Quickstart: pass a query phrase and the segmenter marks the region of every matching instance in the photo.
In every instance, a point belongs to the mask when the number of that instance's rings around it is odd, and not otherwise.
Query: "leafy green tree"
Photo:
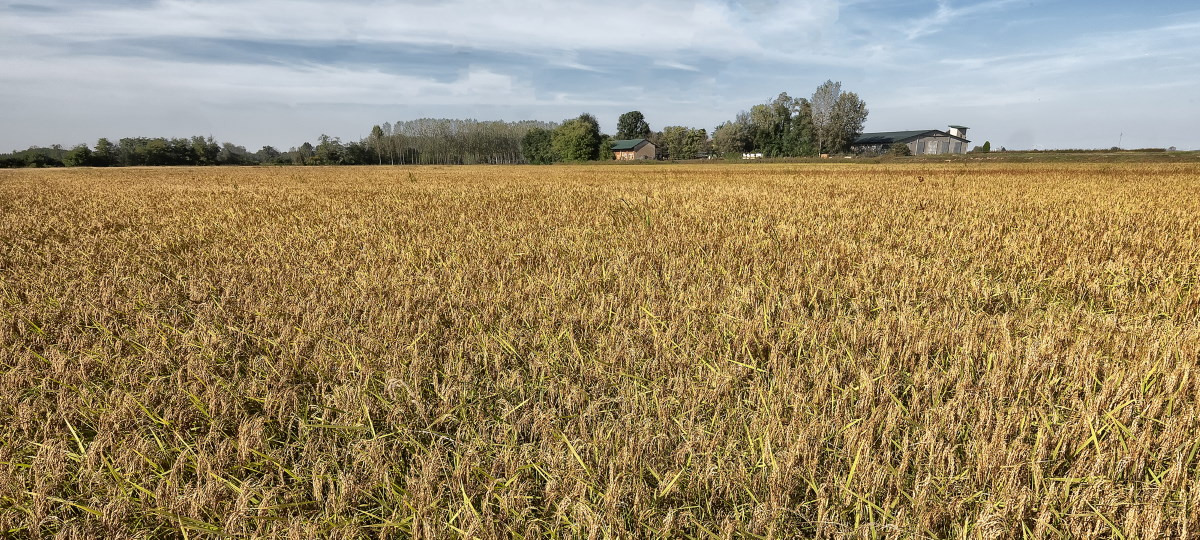
[[[687,159],[694,159],[708,154],[711,150],[711,143],[706,129],[701,128],[697,129],[690,129],[686,137],[683,152]]]
[[[65,158],[67,151],[60,148],[50,147],[31,147],[26,150],[14,152],[8,155],[0,155],[0,168],[11,168],[32,167],[36,168],[49,167],[64,167],[64,162],[56,156],[61,154]]]
[[[356,142],[352,141],[344,146],[344,150],[341,163],[348,165],[359,165],[376,164],[378,159],[381,161],[378,154],[372,150],[367,142]]]
[[[253,164],[255,160],[253,154],[249,153],[243,146],[238,146],[228,142],[222,144],[220,152],[218,156],[218,162],[222,165],[242,165]]]
[[[585,113],[576,118],[566,121],[552,133],[552,147],[555,154],[559,159],[570,161],[588,161],[598,159],[601,139],[598,123],[592,115]]]
[[[816,89],[810,101],[812,105],[812,114],[817,153],[825,153],[830,144],[829,137],[833,130],[834,116],[834,110],[841,91],[841,83],[828,80]]]
[[[843,92],[835,103],[833,128],[828,135],[830,147],[833,151],[844,151],[849,149],[851,143],[862,133],[864,124],[868,114],[868,110],[864,101],[854,92]]]
[[[339,138],[324,134],[320,135],[318,144],[314,150],[314,163],[318,165],[335,165],[341,163],[344,150],[343,146]]]
[[[171,164],[171,156],[170,147],[167,140],[160,138],[153,138],[146,141],[141,150],[143,163],[149,166],[162,166]]]
[[[383,158],[383,141],[385,136],[383,128],[376,124],[372,129],[367,144],[368,148],[375,154],[378,164],[382,164]]]
[[[261,163],[276,163],[282,153],[273,147],[268,145],[269,146],[263,146],[260,150],[255,153],[255,159]]]
[[[715,150],[722,155],[729,155],[740,154],[752,150],[752,139],[747,115],[743,114],[739,115],[737,119],[723,123],[714,130],[712,140]]]
[[[207,137],[195,136],[191,138],[192,151],[196,157],[196,164],[201,165],[215,165],[219,163],[219,158],[221,151],[221,147],[211,135]]]
[[[166,147],[166,154],[163,165],[195,165],[199,164],[199,157],[196,153],[190,140],[185,138],[173,138],[168,140],[164,140]]]
[[[642,113],[635,110],[623,114],[618,118],[616,138],[622,140],[648,138],[651,134],[651,130]]]
[[[683,126],[666,126],[662,130],[658,146],[667,159],[682,159],[684,145],[688,128]]]
[[[888,150],[888,155],[900,157],[903,156],[911,156],[912,154],[911,150],[907,144],[899,143],[893,143]]]
[[[708,152],[710,144],[706,129],[698,129],[681,126],[669,126],[664,128],[660,139],[665,153],[669,159],[677,160],[694,159],[700,155]]]
[[[615,159],[615,155],[612,149],[614,145],[614,137],[602,133],[598,159],[605,160],[611,160]]]
[[[85,144],[79,144],[67,153],[63,160],[64,164],[69,167],[73,167],[88,166],[92,165],[92,150]]]
[[[106,138],[100,138],[97,142],[94,150],[92,154],[92,161],[94,166],[105,167],[117,165],[118,154],[115,145]]]
[[[794,114],[789,134],[789,140],[790,156],[811,156],[817,154],[814,135],[815,131],[813,122],[811,101],[803,98],[798,98],[799,104]]]
[[[310,142],[305,141],[298,149],[296,149],[293,155],[293,163],[301,165],[306,165],[313,161],[314,149]]]
[[[868,113],[865,103],[854,92],[841,92],[841,83],[828,80],[816,89],[811,100],[812,120],[817,152],[824,153],[839,151],[845,149],[861,131]]]
[[[523,137],[521,143],[522,154],[526,162],[533,164],[548,164],[556,161],[552,144],[552,131],[541,128],[531,128]]]

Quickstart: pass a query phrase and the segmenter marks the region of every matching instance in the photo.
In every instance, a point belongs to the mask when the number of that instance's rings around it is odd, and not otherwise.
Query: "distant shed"
[[[646,139],[633,139],[629,140],[614,140],[612,148],[616,160],[653,160],[656,156],[656,149],[655,145]]]
[[[913,155],[932,154],[961,154],[967,152],[970,141],[964,138],[968,127],[953,125],[949,132],[938,130],[924,130],[864,133],[852,142],[851,146],[852,150],[858,153],[869,152],[884,152],[890,149],[894,144],[906,144]]]

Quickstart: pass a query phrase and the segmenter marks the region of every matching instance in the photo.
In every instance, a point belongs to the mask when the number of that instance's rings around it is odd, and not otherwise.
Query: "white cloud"
[[[961,7],[954,6],[950,0],[937,0],[937,8],[932,14],[910,22],[906,34],[909,40],[916,39],[939,32],[945,27],[961,19],[997,11],[1016,4],[1021,0],[991,0]]]
[[[137,37],[176,37],[305,41],[309,40],[399,43],[462,46],[531,52],[550,50],[600,50],[645,54],[703,51],[707,54],[748,54],[770,46],[761,39],[765,31],[784,30],[799,33],[814,31],[830,21],[828,13],[837,13],[834,0],[783,0],[749,20],[720,0],[663,0],[641,5],[633,12],[590,0],[529,1],[525,0],[453,0],[433,3],[392,0],[373,2],[283,1],[277,0],[251,2],[231,1],[164,0],[147,5],[71,7],[70,2],[49,3],[49,7],[61,10],[58,14],[26,14],[0,20],[0,29],[9,34],[33,34],[83,40]]]
[[[299,1],[165,0],[116,3],[96,0],[45,0],[38,9],[0,6],[0,100],[13,105],[0,112],[0,146],[56,141],[53,134],[71,130],[75,117],[107,122],[92,132],[152,135],[175,120],[186,135],[197,125],[236,126],[276,144],[292,140],[292,130],[273,137],[263,128],[247,128],[247,116],[261,123],[268,111],[305,116],[306,130],[347,125],[347,113],[360,123],[463,111],[484,117],[559,119],[588,109],[606,121],[631,108],[642,109],[656,126],[675,124],[709,127],[782,91],[803,97],[824,79],[839,80],[869,102],[871,129],[903,129],[953,121],[1031,138],[1044,115],[1077,118],[1117,106],[1136,112],[1121,121],[1126,132],[1139,115],[1165,133],[1171,120],[1195,116],[1199,103],[1186,92],[1200,84],[1200,12],[1173,13],[1152,19],[1130,6],[1127,21],[1107,12],[1105,33],[1089,29],[1090,12],[1066,20],[1053,10],[1015,0],[920,0],[928,13],[912,19],[912,5],[848,0],[656,0],[631,11],[592,0],[453,0]],[[1065,146],[1087,145],[1068,138],[1087,135],[1056,131]],[[28,140],[36,122],[49,139]],[[1098,132],[1110,129],[1096,120],[1087,126]],[[1038,144],[1058,144],[1044,135]]]
[[[453,81],[444,82],[422,77],[317,65],[287,67],[275,65],[201,64],[142,59],[135,61],[101,57],[91,58],[63,59],[53,64],[30,62],[12,58],[0,59],[0,79],[10,91],[0,91],[2,96],[17,88],[36,89],[39,100],[49,103],[66,101],[93,102],[99,107],[107,100],[124,96],[153,96],[181,102],[208,103],[253,102],[295,105],[318,102],[386,105],[399,101],[409,104],[535,104],[532,89],[506,75],[481,67],[470,68]],[[79,88],[76,83],[82,77],[89,81],[88,88]]]

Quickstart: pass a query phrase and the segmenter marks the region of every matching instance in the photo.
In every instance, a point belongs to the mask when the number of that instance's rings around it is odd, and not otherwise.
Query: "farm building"
[[[857,153],[870,152],[881,153],[886,151],[895,144],[906,144],[913,155],[930,154],[959,154],[967,152],[970,141],[965,138],[967,127],[963,126],[951,125],[949,131],[933,130],[900,131],[890,132],[864,133],[852,142],[851,146],[853,151]]]
[[[612,148],[616,160],[652,160],[656,158],[656,148],[654,144],[645,139],[633,139],[631,140],[614,140]]]

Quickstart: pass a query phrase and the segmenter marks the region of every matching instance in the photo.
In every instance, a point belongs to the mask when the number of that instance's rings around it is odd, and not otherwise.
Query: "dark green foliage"
[[[531,164],[548,164],[556,161],[552,145],[552,131],[541,128],[531,128],[522,139],[522,154],[525,160]]]
[[[67,153],[58,148],[33,147],[29,149],[6,155],[0,155],[0,168],[19,168],[32,167],[36,168],[49,167],[64,167],[63,159]]]
[[[736,156],[739,160],[742,153],[752,150],[753,145],[748,118],[744,113],[740,113],[737,120],[724,122],[713,131],[712,144],[717,152],[726,156]],[[744,116],[746,121],[742,121]]]
[[[378,155],[369,147],[368,141],[354,141],[347,143],[344,147],[344,152],[342,158],[342,164],[351,165],[359,165],[376,164],[379,159]]]
[[[761,152],[767,157],[795,157],[815,155],[816,151],[811,103],[807,99],[790,97],[787,93],[782,93],[772,101],[752,107],[749,112],[743,111],[732,121],[721,124],[713,133],[712,143],[715,151],[723,155],[733,155],[745,152]]]
[[[576,118],[566,121],[553,132],[551,142],[554,153],[560,159],[566,161],[591,161],[599,158],[601,137],[598,123],[593,115],[585,113]]]
[[[218,155],[217,162],[222,165],[246,165],[253,164],[257,162],[254,155],[250,153],[243,147],[226,142],[222,144],[221,149]]]
[[[662,152],[666,155],[667,159],[677,160],[694,159],[709,152],[711,146],[706,130],[690,128],[681,126],[669,126],[664,128],[660,139]]]
[[[606,134],[602,134],[601,139],[598,159],[605,160],[609,160],[616,159],[613,150],[614,138]]]
[[[317,165],[334,165],[341,164],[344,151],[344,148],[339,138],[321,134],[318,140],[318,144],[314,150],[313,163]]]
[[[386,136],[384,131],[380,125],[376,125],[372,127],[371,133],[365,143],[368,150],[375,155],[378,164],[382,164],[385,149],[384,142]],[[391,129],[389,124],[389,131]]]
[[[314,149],[310,142],[305,141],[298,149],[291,152],[294,164],[303,165],[309,164],[313,161]]]
[[[911,156],[912,154],[911,150],[907,144],[899,143],[893,143],[889,148],[887,154],[893,156]]]
[[[277,164],[281,162],[280,159],[284,155],[272,146],[264,146],[254,154],[255,160],[261,163],[268,164]]]
[[[99,167],[114,166],[118,164],[117,158],[118,158],[116,146],[106,138],[99,138],[92,153],[92,159],[93,165]]]
[[[619,117],[617,125],[617,132],[615,138],[621,140],[648,138],[651,134],[651,130],[642,113],[635,110],[623,114]]]
[[[213,165],[218,164],[221,151],[221,146],[216,142],[212,136],[206,138],[198,136],[193,136],[191,142],[193,155],[192,160],[196,165]]]
[[[861,132],[869,111],[865,104],[857,94],[852,92],[842,92],[841,83],[828,80],[816,89],[811,100],[812,112],[811,116],[818,153],[842,152],[848,149],[850,144]]]
[[[80,144],[67,153],[63,161],[66,166],[71,167],[90,166],[93,160],[92,156],[92,152],[86,144]]]
[[[371,126],[370,134],[361,140],[344,142],[338,138],[323,134],[315,147],[308,142],[283,152],[266,145],[256,153],[229,142],[219,142],[210,135],[186,138],[128,137],[115,142],[100,138],[93,149],[81,144],[68,151],[57,144],[50,148],[35,148],[0,156],[0,166],[12,167],[41,166],[184,166],[282,164],[314,165],[411,164],[549,163],[559,161],[589,161],[612,158],[611,142],[614,138],[602,134],[596,117],[586,113],[560,124],[533,121],[507,122],[425,118]],[[630,111],[619,116],[616,139],[649,139],[661,153],[676,159],[689,159],[713,153],[726,154],[755,151],[773,157],[815,154],[813,110],[809,100],[792,98],[784,92],[772,101],[757,106],[713,130],[711,140],[706,129],[677,127],[654,134],[641,111]]]

